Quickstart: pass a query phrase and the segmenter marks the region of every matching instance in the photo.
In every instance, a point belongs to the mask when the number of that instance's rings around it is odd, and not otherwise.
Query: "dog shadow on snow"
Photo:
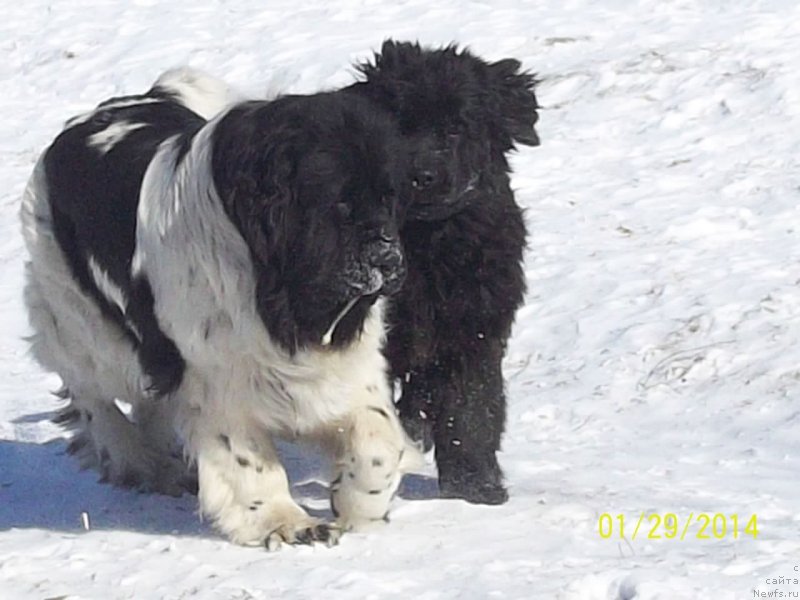
[[[177,498],[122,489],[98,482],[99,474],[93,471],[80,471],[77,460],[66,454],[67,440],[62,438],[45,443],[0,440],[0,531],[33,528],[79,533],[84,530],[86,514],[91,530],[124,530],[142,533],[205,537],[217,537],[212,528],[198,517],[196,497],[187,493]],[[325,461],[308,449],[290,444],[281,444],[279,448],[292,486],[292,494],[312,515],[331,520]],[[400,489],[401,498],[415,500],[431,499],[438,497],[438,485],[433,477],[407,474]],[[31,423],[49,419],[50,413],[20,417],[14,423]]]

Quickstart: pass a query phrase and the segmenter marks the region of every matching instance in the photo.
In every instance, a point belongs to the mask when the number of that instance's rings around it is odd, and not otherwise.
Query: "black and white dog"
[[[335,541],[340,530],[384,518],[402,473],[420,458],[393,411],[384,355],[383,296],[396,292],[404,280],[405,264],[398,232],[398,187],[406,173],[402,141],[391,118],[366,99],[341,92],[228,104],[231,96],[224,83],[185,68],[164,74],[146,94],[112,99],[70,122],[39,160],[24,196],[21,214],[29,254],[25,298],[32,327],[32,353],[43,366],[60,374],[71,402],[62,419],[78,430],[70,450],[113,482],[172,491],[185,467],[163,450],[172,444],[174,426],[197,468],[201,511],[232,541],[249,545]],[[324,445],[335,460],[331,507],[339,520],[336,528],[311,517],[293,500],[272,439],[277,436],[309,439]],[[125,416],[118,405],[130,403],[134,414]]]
[[[434,49],[388,40],[371,62],[360,65],[362,80],[350,88],[392,112],[405,138],[411,143],[414,184],[408,218],[401,232],[408,265],[408,276],[401,292],[393,298],[387,352],[392,372],[402,386],[399,408],[404,425],[412,436],[425,441],[426,448],[434,443],[441,495],[494,505],[506,501],[507,495],[497,457],[505,422],[506,406],[501,365],[516,309],[522,304],[525,285],[522,263],[526,232],[522,214],[510,186],[507,154],[518,144],[537,146],[535,80],[514,58],[490,63],[454,46]]]

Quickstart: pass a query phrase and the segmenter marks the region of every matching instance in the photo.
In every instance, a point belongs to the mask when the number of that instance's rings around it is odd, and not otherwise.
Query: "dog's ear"
[[[266,263],[283,250],[291,233],[287,230],[290,220],[288,216],[296,190],[294,146],[291,133],[284,131],[286,126],[276,123],[256,107],[245,107],[231,111],[225,118],[226,126],[220,129],[215,142],[213,156],[213,174],[215,186],[228,216],[246,240],[255,259]]]
[[[534,126],[538,120],[538,105],[534,89],[537,83],[534,75],[524,71],[520,71],[521,64],[518,60],[509,58],[492,63],[488,66],[492,99],[499,108],[503,127],[510,137],[512,142],[532,146],[537,146],[541,143]]]
[[[389,79],[402,72],[411,65],[417,64],[421,60],[422,50],[419,43],[405,42],[398,42],[392,39],[386,39],[382,44],[380,51],[374,53],[372,60],[355,64],[356,69],[370,80],[374,82],[378,80]]]
[[[290,353],[298,348],[299,328],[290,300],[290,293],[283,274],[292,258],[290,246],[300,226],[296,211],[298,191],[297,164],[302,152],[302,128],[292,124],[286,113],[291,113],[291,100],[287,97],[269,103],[257,102],[243,104],[227,113],[215,131],[212,155],[212,174],[214,186],[227,215],[247,244],[256,282],[255,302],[258,313],[274,338]],[[249,265],[240,265],[244,272],[249,270]]]
[[[375,55],[375,65],[383,70],[400,69],[410,61],[418,59],[421,54],[421,48],[418,43],[404,42],[397,42],[391,39],[387,39],[382,44],[380,53]]]

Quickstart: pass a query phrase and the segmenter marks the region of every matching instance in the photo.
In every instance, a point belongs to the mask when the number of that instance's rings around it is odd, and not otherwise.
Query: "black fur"
[[[378,291],[385,294],[395,293],[404,279],[404,264],[399,242],[397,188],[406,170],[402,148],[390,117],[365,100],[340,92],[305,97],[287,96],[270,103],[248,102],[231,111],[222,121],[214,141],[213,168],[215,182],[229,217],[249,244],[257,274],[257,307],[271,335],[290,351],[319,342],[334,318],[354,296],[364,295],[335,329],[331,347],[344,346],[355,338]],[[378,267],[385,279],[378,289],[369,290],[374,283],[370,270]],[[270,143],[266,149],[262,140],[268,132]]]
[[[496,505],[508,499],[497,457],[507,412],[501,366],[516,309],[522,304],[525,285],[522,263],[526,232],[522,214],[511,189],[506,154],[518,144],[539,145],[534,125],[537,119],[534,76],[520,71],[520,63],[512,58],[490,64],[456,46],[434,49],[388,40],[371,62],[358,66],[364,80],[350,87],[393,112],[405,138],[411,143],[413,183],[408,218],[400,232],[408,261],[408,276],[401,292],[394,299],[387,353],[393,374],[401,382],[402,394],[397,405],[409,434],[435,446],[441,495]]]
[[[319,343],[336,317],[352,299],[359,299],[335,329],[330,347],[345,347],[359,335],[368,310],[377,297],[397,291],[406,273],[398,232],[399,206],[396,183],[407,171],[401,139],[390,116],[370,102],[344,92],[280,98],[271,102],[251,102],[239,104],[212,125],[157,87],[144,95],[111,99],[86,117],[73,119],[45,153],[44,166],[56,238],[82,288],[97,301],[104,315],[118,326],[137,351],[139,361],[150,380],[151,392],[160,395],[174,391],[181,383],[186,364],[177,347],[160,329],[153,293],[146,273],[133,273],[140,191],[145,171],[163,142],[177,147],[174,169],[185,159],[200,128],[215,127],[211,136],[212,173],[208,174],[227,214],[249,247],[257,286],[257,308],[271,338],[290,352]],[[90,267],[90,258],[122,292],[126,306],[124,311],[100,289]],[[92,136],[120,124],[137,124],[104,150]],[[182,198],[185,202],[203,202],[208,198]]]

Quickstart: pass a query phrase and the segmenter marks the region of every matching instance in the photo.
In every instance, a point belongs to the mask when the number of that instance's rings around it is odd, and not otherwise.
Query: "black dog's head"
[[[505,154],[517,144],[536,146],[540,142],[534,127],[538,117],[534,75],[520,71],[521,64],[514,58],[488,63],[470,53],[453,46],[436,49],[422,48],[418,43],[385,41],[373,61],[357,65],[365,80],[348,88],[370,97],[395,115],[403,134],[411,143],[411,183],[409,217],[424,220],[443,219],[459,211],[475,197],[474,190],[485,186],[494,173],[487,173],[493,169],[509,170]]]
[[[340,346],[350,343],[360,332],[367,311],[378,296],[397,292],[405,276],[405,265],[398,232],[397,180],[406,173],[402,141],[391,118],[368,101],[342,92],[307,96],[286,96],[271,102],[249,102],[235,108],[222,118],[216,129],[212,162],[214,182],[228,215],[249,246],[257,278],[257,302],[259,313],[272,337],[290,351],[318,344]]]

